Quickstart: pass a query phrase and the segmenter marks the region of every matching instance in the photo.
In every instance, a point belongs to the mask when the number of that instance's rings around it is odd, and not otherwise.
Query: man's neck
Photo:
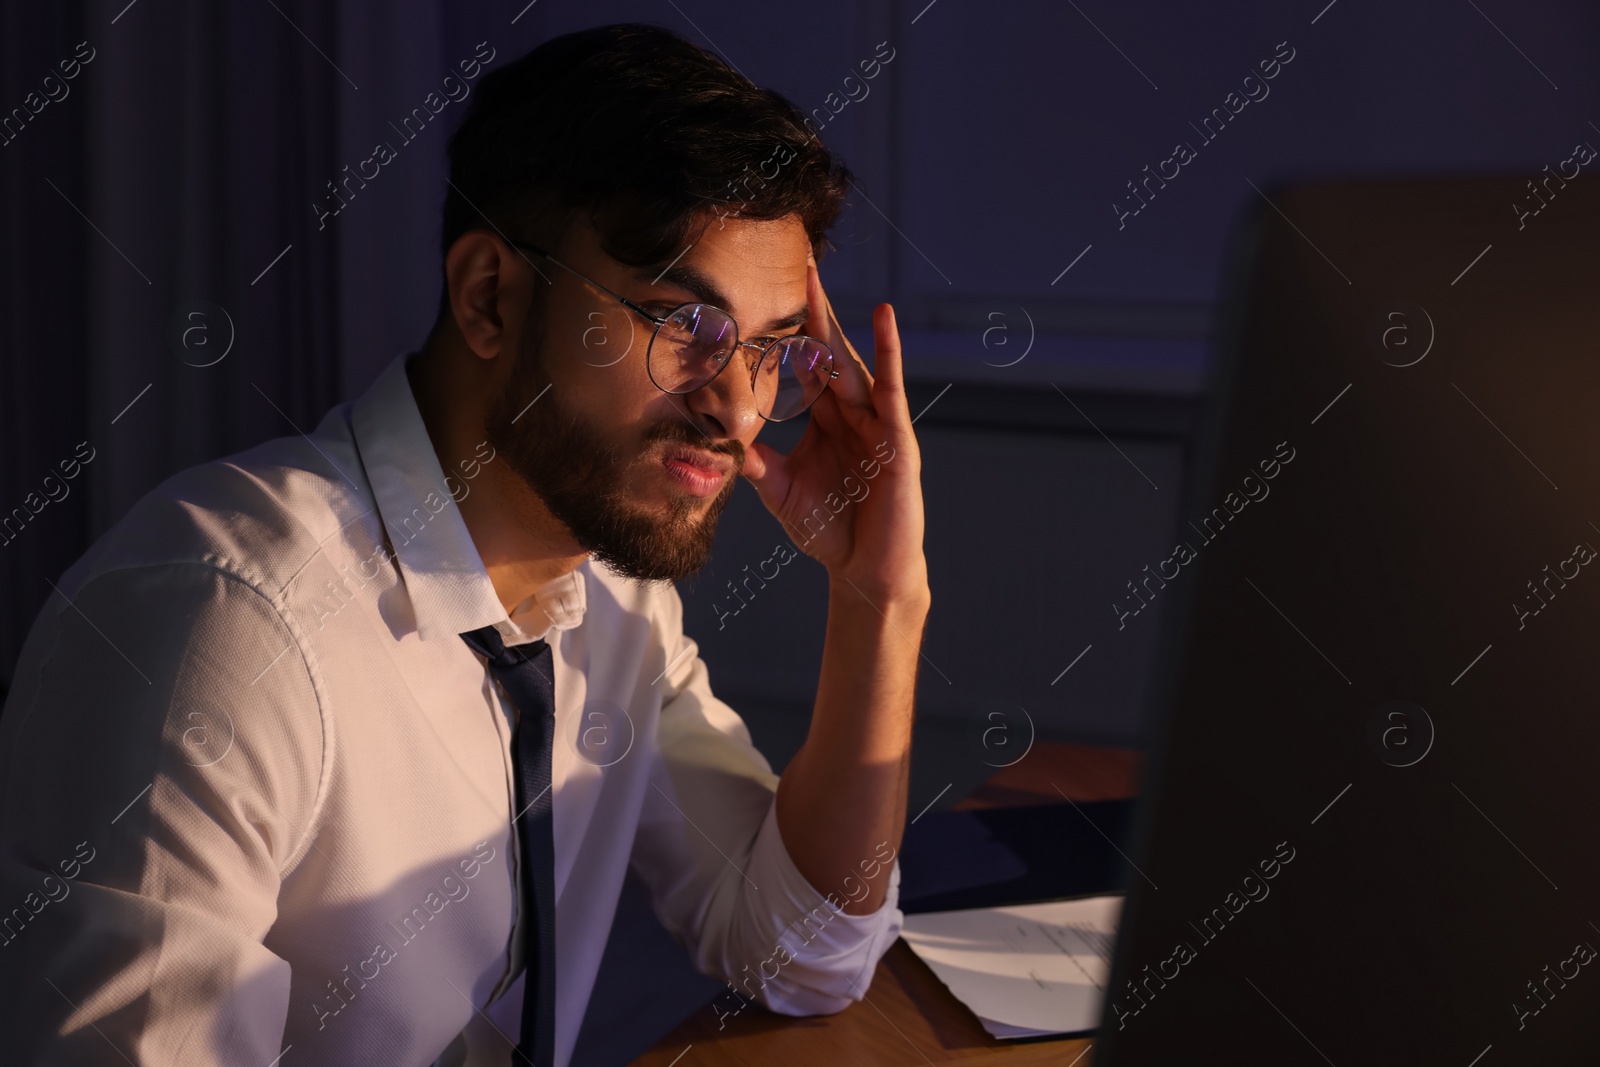
[[[502,455],[495,452],[487,462],[481,461],[484,432],[483,402],[463,376],[439,372],[449,362],[442,353],[425,349],[406,363],[408,382],[441,468],[468,488],[456,504],[498,597],[508,613],[537,590],[577,568],[589,556],[573,543],[569,532],[554,518]],[[462,460],[479,463],[478,477],[462,482]]]

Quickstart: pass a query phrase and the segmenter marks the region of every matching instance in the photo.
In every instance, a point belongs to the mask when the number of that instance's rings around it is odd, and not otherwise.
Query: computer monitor
[[[1595,153],[1582,143],[1569,159],[1517,177],[1266,187],[1242,226],[1211,403],[1170,554],[1133,577],[1132,595],[1168,601],[1152,693],[1150,757],[1131,848],[1125,907],[1094,1058],[1096,1067],[1190,1064],[1457,1065],[1596,1063],[1600,1048],[1600,442],[1600,178],[1583,169]]]

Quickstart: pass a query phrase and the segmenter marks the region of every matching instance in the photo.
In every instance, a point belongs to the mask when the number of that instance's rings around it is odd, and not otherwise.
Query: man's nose
[[[731,365],[724,368],[712,381],[681,398],[699,425],[709,436],[742,439],[752,437],[762,421],[757,409],[757,401],[750,383],[750,361],[759,357],[756,352],[740,347],[730,361]]]

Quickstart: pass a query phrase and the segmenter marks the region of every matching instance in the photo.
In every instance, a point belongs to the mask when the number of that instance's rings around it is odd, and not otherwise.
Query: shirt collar
[[[451,492],[470,491],[471,483],[463,473],[453,473],[448,484],[412,393],[405,367],[415,354],[397,355],[352,407],[353,432],[378,513],[400,569],[421,640],[458,639],[460,634],[493,624],[508,645],[525,643],[579,625],[586,607],[586,579],[590,561],[542,586],[507,613],[501,604]]]

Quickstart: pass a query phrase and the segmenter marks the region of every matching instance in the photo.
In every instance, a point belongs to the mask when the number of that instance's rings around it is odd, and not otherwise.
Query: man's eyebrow
[[[665,282],[692,293],[697,300],[725,310],[730,306],[725,294],[705,275],[691,266],[684,264],[675,264],[662,271],[656,272],[650,266],[634,271],[634,277],[647,284],[658,284]],[[759,336],[766,333],[804,325],[810,318],[809,307],[802,307],[754,332],[751,336]]]

